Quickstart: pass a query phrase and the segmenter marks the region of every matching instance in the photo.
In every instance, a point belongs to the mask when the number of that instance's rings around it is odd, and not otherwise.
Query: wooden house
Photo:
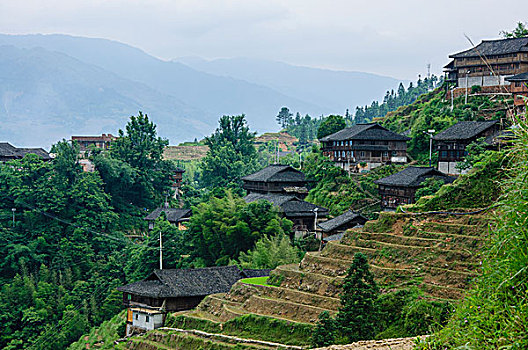
[[[389,130],[376,123],[368,123],[366,124],[357,124],[349,128],[346,128],[321,139],[323,154],[329,157],[338,166],[347,171],[358,172],[364,170],[369,170],[384,164],[395,163],[407,163],[407,142],[410,138],[396,133]]]
[[[526,112],[526,105],[528,98],[528,71],[505,79],[510,83],[510,90],[514,98],[514,105],[517,113],[523,116]]]
[[[355,227],[362,226],[369,220],[362,215],[348,210],[348,211],[336,217],[320,223],[319,222],[318,226],[322,232],[322,237],[323,241],[341,240],[344,232],[350,229]]]
[[[103,134],[100,136],[72,136],[70,140],[77,142],[79,145],[81,152],[89,151],[93,147],[102,149],[106,150],[110,147],[110,143],[117,138],[111,134]]]
[[[149,222],[149,230],[152,230],[154,228],[155,220],[160,217],[164,213],[167,220],[172,224],[177,226],[181,230],[186,230],[186,223],[189,221],[192,214],[192,209],[188,209],[172,208],[164,207],[162,208],[157,208],[143,219]]]
[[[211,267],[195,269],[170,269],[156,270],[144,280],[116,288],[123,293],[123,303],[127,310],[127,335],[137,331],[151,330],[163,325],[166,312],[172,312],[192,309],[198,305],[207,295],[228,292],[238,280],[248,277],[267,276],[270,270],[241,270],[235,266],[224,266],[220,267]]]
[[[27,154],[34,154],[38,156],[45,161],[50,161],[52,158],[48,152],[41,148],[18,148],[6,142],[0,142],[0,162],[4,162],[17,159],[21,159]]]
[[[456,83],[459,88],[471,87],[475,85],[485,87],[510,85],[505,78],[527,72],[528,72],[528,37],[521,38],[513,38],[493,40],[485,40],[473,48],[448,56],[453,59],[449,64],[444,67],[447,81]]]
[[[278,207],[280,214],[293,222],[293,233],[296,238],[302,237],[309,232],[314,232],[316,229],[316,216],[318,223],[320,219],[325,219],[328,215],[328,209],[307,202],[292,195],[272,194],[251,193],[243,199],[248,203],[254,202],[260,200],[265,200]]]
[[[456,175],[462,173],[456,167],[457,163],[463,161],[467,154],[466,149],[467,145],[481,138],[492,138],[500,133],[500,126],[497,119],[494,121],[462,121],[441,132],[434,136],[435,146],[438,151],[438,169],[445,174]]]
[[[274,164],[248,176],[242,177],[243,184],[243,188],[250,193],[271,194],[277,194],[294,195],[301,199],[305,197],[308,192],[306,186],[307,182],[304,173],[290,166],[286,165]]]
[[[445,183],[452,182],[454,179],[431,167],[417,167],[411,166],[397,173],[373,182],[378,185],[379,192],[381,199],[381,207],[385,210],[387,209],[391,210],[395,209],[400,205],[415,203],[415,195],[416,191],[427,178],[433,177],[441,180]]]

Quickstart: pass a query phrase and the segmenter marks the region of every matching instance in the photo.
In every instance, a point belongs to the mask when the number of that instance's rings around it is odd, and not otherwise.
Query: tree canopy
[[[229,190],[223,198],[212,197],[206,202],[201,203],[193,208],[193,215],[190,220],[188,233],[191,246],[192,257],[197,266],[226,265],[230,260],[236,260],[241,252],[245,252],[254,247],[255,243],[266,235],[271,236],[290,233],[292,225],[291,221],[279,217],[277,210],[268,201],[260,201],[247,204]]]
[[[330,135],[343,129],[346,127],[346,123],[345,119],[341,116],[337,115],[330,115],[323,120],[317,131],[317,138],[320,139],[326,136]]]
[[[277,116],[276,115],[276,119],[279,124],[282,128],[285,128],[293,122],[293,118],[292,117],[293,115],[287,107],[282,107]]]
[[[517,24],[515,28],[511,31],[510,32],[506,31],[501,31],[500,33],[503,37],[504,38],[514,38],[527,37],[528,35],[528,27],[527,23],[519,22],[517,22]]]
[[[219,121],[219,126],[213,134],[204,140],[209,149],[201,164],[202,170],[201,179],[204,186],[209,188],[220,187],[241,187],[241,182],[240,178],[257,170],[258,167],[255,147],[253,142],[256,134],[250,131],[244,115],[236,116],[222,116]]]
[[[376,303],[379,293],[379,289],[369,268],[369,264],[365,255],[361,253],[356,253],[343,283],[343,289],[340,296],[341,304],[336,319],[337,324],[343,335],[347,337],[349,342],[353,342],[361,340],[373,339],[375,334],[376,328],[377,310]]]

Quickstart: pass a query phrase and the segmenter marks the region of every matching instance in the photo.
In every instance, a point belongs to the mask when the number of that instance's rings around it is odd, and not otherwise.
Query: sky
[[[448,55],[471,47],[466,35],[476,44],[483,39],[498,38],[500,30],[511,30],[518,21],[528,22],[528,0],[328,0],[324,1],[302,0],[0,0],[0,33],[11,34],[56,33],[116,40],[139,48],[154,56],[167,60],[187,56],[197,56],[209,59],[236,57],[245,57],[281,61],[292,64],[341,70],[370,72],[410,80],[427,74],[427,64],[431,64],[431,73],[440,74],[443,66],[449,62]]]

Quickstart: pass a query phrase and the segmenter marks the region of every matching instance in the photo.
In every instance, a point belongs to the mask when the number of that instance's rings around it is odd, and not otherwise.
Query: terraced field
[[[488,233],[489,217],[484,215],[445,216],[440,215],[414,216],[409,214],[381,213],[378,220],[369,222],[360,230],[349,230],[340,242],[329,242],[321,252],[308,252],[300,264],[280,266],[272,271],[268,284],[274,285],[256,285],[237,282],[229,293],[212,295],[205,298],[196,310],[175,314],[179,321],[173,326],[190,329],[194,327],[207,330],[197,324],[214,325],[218,331],[222,331],[224,326],[244,315],[254,315],[263,319],[279,320],[295,328],[315,324],[320,313],[326,310],[333,314],[337,312],[342,281],[357,251],[367,255],[374,275],[382,290],[387,291],[414,285],[421,289],[427,298],[443,300],[459,300],[471,281],[478,273],[479,251]],[[300,340],[290,346],[308,345]],[[223,339],[220,343],[226,343],[224,349],[233,345]],[[130,348],[139,349],[133,341]],[[150,334],[147,342],[155,342]],[[186,321],[191,321],[192,326],[185,326]],[[265,346],[262,344],[249,344],[248,346]],[[180,332],[174,336],[185,337]],[[260,337],[262,341],[273,341]]]

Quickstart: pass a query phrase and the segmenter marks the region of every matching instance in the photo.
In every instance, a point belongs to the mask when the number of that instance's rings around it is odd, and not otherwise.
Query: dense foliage
[[[317,139],[321,139],[326,136],[333,134],[345,128],[346,127],[346,123],[345,119],[341,116],[337,115],[330,115],[323,120],[320,125],[317,131]]]
[[[436,88],[441,82],[434,74],[430,78],[418,79],[415,87],[412,82],[411,82],[406,90],[402,82],[395,93],[395,90],[387,91],[381,103],[377,101],[373,101],[370,106],[360,107],[356,107],[353,123],[363,123],[372,121],[375,118],[379,118],[384,117],[387,113],[395,110],[399,107],[411,104],[418,99],[419,96]]]
[[[336,340],[337,332],[336,322],[330,315],[328,311],[324,311],[319,315],[316,327],[311,338],[311,345],[314,347],[321,347],[330,345],[335,344]]]
[[[54,163],[47,163],[33,155],[28,155],[23,159],[0,165],[0,254],[3,258],[0,267],[2,286],[0,293],[0,317],[3,321],[3,331],[0,335],[0,347],[8,349],[50,349],[65,348],[71,341],[75,340],[90,326],[113,316],[119,309],[119,294],[110,292],[123,281],[124,256],[120,252],[126,243],[122,234],[110,233],[116,226],[117,215],[110,205],[111,200],[109,194],[105,193],[103,183],[98,173],[84,173],[76,162],[78,151],[76,146],[63,141],[54,146],[56,157]],[[11,221],[12,208],[16,210]]]
[[[375,180],[388,176],[402,170],[404,166],[389,165],[376,168],[368,173],[364,174],[349,174],[341,168],[335,166],[329,158],[324,156],[317,148],[314,148],[312,153],[307,156],[303,166],[303,170],[307,176],[315,185],[309,192],[306,200],[313,203],[329,209],[332,215],[339,215],[343,213],[348,209],[357,210],[362,208],[368,212],[372,211],[376,209],[376,204],[379,203],[379,195],[377,187],[374,183]]]
[[[253,247],[257,241],[267,235],[272,236],[289,233],[293,223],[286,219],[280,218],[276,208],[266,201],[259,201],[248,204],[242,199],[228,191],[223,198],[212,197],[206,202],[201,203],[194,208],[187,233],[191,248],[192,258],[196,266],[226,265],[231,260],[237,259],[240,253],[247,251]]]
[[[376,331],[377,315],[377,309],[376,300],[379,294],[379,289],[369,268],[369,264],[365,255],[357,252],[354,256],[353,261],[344,280],[340,300],[341,305],[336,318],[336,323],[341,334],[350,342],[361,340],[373,339]]]
[[[483,251],[482,268],[482,275],[478,278],[462,303],[458,308],[446,328],[421,345],[422,349],[464,348],[469,349],[528,349],[527,322],[528,310],[528,184],[526,180],[528,173],[528,124],[524,121],[519,121],[518,126],[515,130],[517,138],[512,149],[508,151],[506,157],[510,162],[502,164],[507,167],[508,178],[502,180],[503,194],[494,223],[490,231],[491,236],[487,248]]]
[[[162,159],[163,151],[168,144],[168,140],[158,137],[155,124],[140,112],[138,116],[132,116],[124,131],[119,129],[119,138],[112,142],[110,152],[94,152],[93,161],[105,185],[105,190],[110,196],[112,205],[118,212],[129,213],[136,215],[137,208],[152,208],[161,203],[162,199],[170,191],[171,180],[169,175],[174,169],[174,163]]]
[[[481,161],[475,163],[472,169],[466,174],[457,178],[452,184],[443,185],[433,197],[421,197],[416,204],[405,210],[418,211],[428,211],[452,209],[465,208],[484,208],[493,204],[503,192],[500,183],[505,177],[506,173],[503,167],[507,158],[503,150],[500,152],[486,152]]]
[[[249,131],[244,115],[236,116],[222,116],[219,121],[219,126],[213,134],[204,140],[209,149],[206,156],[202,161],[201,167],[202,171],[201,176],[202,186],[210,188],[221,187],[231,187],[240,188],[241,184],[240,178],[253,172],[258,169],[256,154],[256,150],[253,142],[255,134]]]
[[[295,263],[300,261],[300,250],[292,245],[290,239],[287,235],[281,233],[274,236],[265,236],[256,242],[255,247],[247,252],[240,252],[239,263],[240,267],[251,269],[273,269],[280,265]]]
[[[501,96],[491,99],[487,96],[470,96],[466,105],[463,96],[453,99],[453,108],[451,108],[451,101],[446,98],[446,86],[445,84],[435,90],[421,96],[412,104],[400,108],[387,114],[384,118],[377,120],[382,126],[399,133],[409,132],[408,153],[412,158],[424,164],[428,163],[429,153],[429,136],[427,130],[433,129],[438,133],[460,121],[491,120],[505,118],[508,99]],[[433,153],[433,163],[438,155]]]

